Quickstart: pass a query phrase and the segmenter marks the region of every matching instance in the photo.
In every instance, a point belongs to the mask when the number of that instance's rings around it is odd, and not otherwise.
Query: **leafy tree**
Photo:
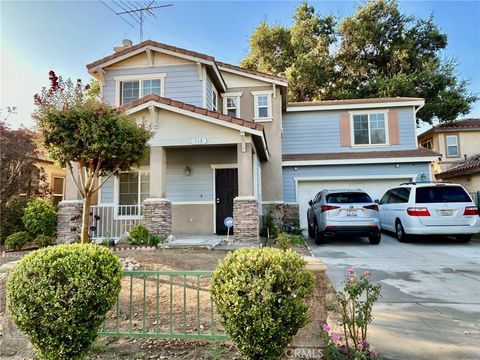
[[[433,16],[423,19],[402,14],[396,0],[370,0],[360,6],[354,14],[336,23],[333,17],[316,15],[312,6],[304,3],[298,7],[293,17],[294,22],[291,28],[282,28],[282,41],[279,48],[290,50],[275,52],[276,48],[270,40],[277,26],[271,26],[264,22],[256,29],[250,40],[251,49],[242,63],[246,67],[273,74],[287,76],[290,88],[289,99],[295,101],[405,96],[426,98],[426,105],[416,114],[419,120],[429,123],[435,118],[444,121],[454,120],[458,115],[468,113],[478,96],[467,91],[468,82],[457,77],[455,71],[457,63],[453,60],[441,58],[441,51],[447,47],[448,37],[435,25]],[[277,66],[266,66],[273,57]]]
[[[37,108],[34,114],[40,131],[44,139],[43,144],[50,157],[71,172],[73,181],[83,200],[81,243],[89,242],[88,232],[90,216],[90,207],[93,194],[97,191],[108,178],[120,171],[127,171],[133,167],[138,166],[147,149],[147,143],[151,135],[143,125],[139,126],[118,109],[113,108],[107,104],[102,103],[94,97],[86,96],[81,80],[77,80],[76,85],[70,80],[65,81],[51,70],[49,74],[50,84],[49,88],[43,88],[40,94],[33,96]]]
[[[290,91],[289,96],[290,101],[307,101],[316,99],[321,96],[321,88],[323,84],[330,82],[333,75],[333,62],[329,54],[329,48],[335,40],[335,22],[332,16],[322,17],[315,15],[313,7],[304,2],[296,10],[293,16],[294,24],[291,29],[276,25],[271,26],[264,21],[259,25],[250,39],[250,51],[240,65],[247,68],[282,76],[286,76],[289,80]]]

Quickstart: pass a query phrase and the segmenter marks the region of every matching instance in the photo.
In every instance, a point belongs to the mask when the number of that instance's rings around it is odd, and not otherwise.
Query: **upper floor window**
[[[212,110],[214,111],[218,111],[218,93],[214,86],[212,89]]]
[[[222,94],[223,100],[223,113],[230,116],[236,117],[240,117],[240,98],[242,94],[241,92],[239,93],[228,93]]]
[[[376,145],[387,144],[387,134],[385,114],[383,113],[371,113],[367,114],[353,114],[353,133],[354,145]]]
[[[161,74],[150,74],[139,76],[130,75],[122,76],[115,76],[114,78],[117,83],[118,105],[124,105],[129,103],[144,96],[155,94],[160,96],[164,96],[164,79],[167,75],[163,73]]]
[[[272,116],[272,91],[257,91],[252,93],[254,96],[254,104],[255,110],[254,115],[254,119],[259,120],[271,120]]]
[[[458,157],[459,155],[458,136],[459,135],[447,135],[446,138],[447,152],[447,156],[450,157]]]
[[[429,150],[433,149],[433,144],[432,139],[429,139],[427,140],[422,143],[422,147],[426,148],[427,149],[431,149]]]

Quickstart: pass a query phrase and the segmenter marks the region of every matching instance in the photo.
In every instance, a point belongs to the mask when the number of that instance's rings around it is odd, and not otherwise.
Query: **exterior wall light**
[[[186,176],[190,176],[192,171],[191,172],[191,168],[188,166],[187,165],[184,171],[184,172]]]

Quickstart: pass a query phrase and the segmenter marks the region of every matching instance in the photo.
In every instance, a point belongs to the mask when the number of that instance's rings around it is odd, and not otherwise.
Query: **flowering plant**
[[[341,315],[341,326],[343,329],[343,337],[346,350],[347,359],[361,360],[378,359],[378,354],[374,351],[370,351],[370,344],[367,338],[367,333],[368,325],[373,319],[372,311],[373,305],[380,297],[381,285],[371,283],[371,271],[366,271],[361,275],[357,275],[354,269],[348,268],[343,290],[338,292],[337,297],[339,306],[336,310]],[[329,324],[325,323],[323,329],[326,340],[328,358],[333,359],[339,358],[340,354],[338,349],[341,337],[337,333],[333,332]]]

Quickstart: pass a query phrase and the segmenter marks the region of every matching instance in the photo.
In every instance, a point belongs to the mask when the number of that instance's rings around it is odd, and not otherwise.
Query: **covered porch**
[[[150,232],[165,237],[169,235],[222,235],[228,233],[223,221],[227,217],[234,217],[233,231],[236,240],[250,240],[258,238],[262,199],[261,188],[261,162],[268,161],[268,150],[261,125],[163,98],[158,97],[137,104],[133,103],[126,112],[138,123],[150,127],[154,134],[150,142],[149,155],[140,168],[113,177],[103,185],[98,194],[98,203],[93,206],[92,235],[93,239],[119,238],[135,225],[144,224]]]

